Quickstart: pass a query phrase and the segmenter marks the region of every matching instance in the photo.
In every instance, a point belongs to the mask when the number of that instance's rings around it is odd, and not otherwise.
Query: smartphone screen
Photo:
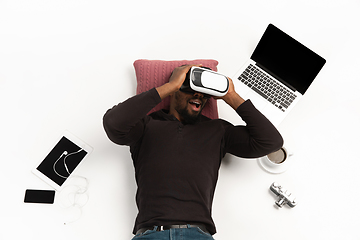
[[[39,190],[27,189],[25,195],[24,202],[27,203],[41,203],[52,204],[54,203],[55,191],[56,190]]]

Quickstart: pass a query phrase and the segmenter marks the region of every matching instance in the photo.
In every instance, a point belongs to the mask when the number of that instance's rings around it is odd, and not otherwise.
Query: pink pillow
[[[187,64],[202,64],[203,66],[211,68],[213,71],[217,71],[218,61],[209,59],[201,60],[195,60],[187,61],[189,60],[175,61],[151,60],[140,59],[135,61],[133,65],[135,69],[137,81],[137,88],[136,93],[138,94],[149,90],[155,87],[158,87],[168,82],[172,72],[176,67]],[[217,104],[216,99],[210,98],[207,102],[202,112],[203,115],[208,117],[212,119],[218,119],[218,113]],[[159,104],[149,112],[149,114],[155,111],[163,109],[169,109],[170,103],[170,99],[171,98],[167,97]]]

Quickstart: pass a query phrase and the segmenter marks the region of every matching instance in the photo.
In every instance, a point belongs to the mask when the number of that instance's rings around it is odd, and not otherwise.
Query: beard
[[[182,117],[184,125],[185,124],[194,124],[200,121],[200,119],[202,108],[201,111],[197,114],[190,114],[186,106],[185,108],[177,109],[177,111],[180,115]]]
[[[178,104],[175,107],[175,109],[179,114],[182,119],[182,122],[185,124],[194,124],[200,121],[201,115],[201,113],[206,102],[206,100],[200,99],[196,97],[185,97],[180,95],[178,91],[175,95],[175,98]],[[196,100],[194,99],[199,99],[202,103],[201,108],[200,106],[200,111],[196,112],[193,112],[188,109],[188,104],[190,100]]]

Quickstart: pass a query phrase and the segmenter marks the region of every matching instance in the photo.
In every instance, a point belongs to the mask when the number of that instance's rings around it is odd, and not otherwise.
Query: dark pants
[[[199,228],[198,227],[178,228],[173,228],[168,230],[158,231],[157,230],[158,226],[155,226],[153,230],[148,230],[143,233],[137,235],[132,239],[135,240],[140,240],[144,239],[151,240],[193,240],[214,240],[214,238],[208,233],[206,233]]]

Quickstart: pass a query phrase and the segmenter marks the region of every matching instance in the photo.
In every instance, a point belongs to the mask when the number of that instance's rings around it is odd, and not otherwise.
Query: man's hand
[[[200,67],[203,65],[199,64],[201,65],[185,65],[175,68],[169,80],[169,82],[155,89],[158,91],[160,98],[163,99],[179,90],[185,80],[187,72],[194,66]]]
[[[226,95],[222,97],[213,97],[216,99],[222,99],[228,104],[235,110],[244,102],[246,101],[238,95],[235,90],[233,82],[231,78],[227,77],[229,81],[229,89]]]

